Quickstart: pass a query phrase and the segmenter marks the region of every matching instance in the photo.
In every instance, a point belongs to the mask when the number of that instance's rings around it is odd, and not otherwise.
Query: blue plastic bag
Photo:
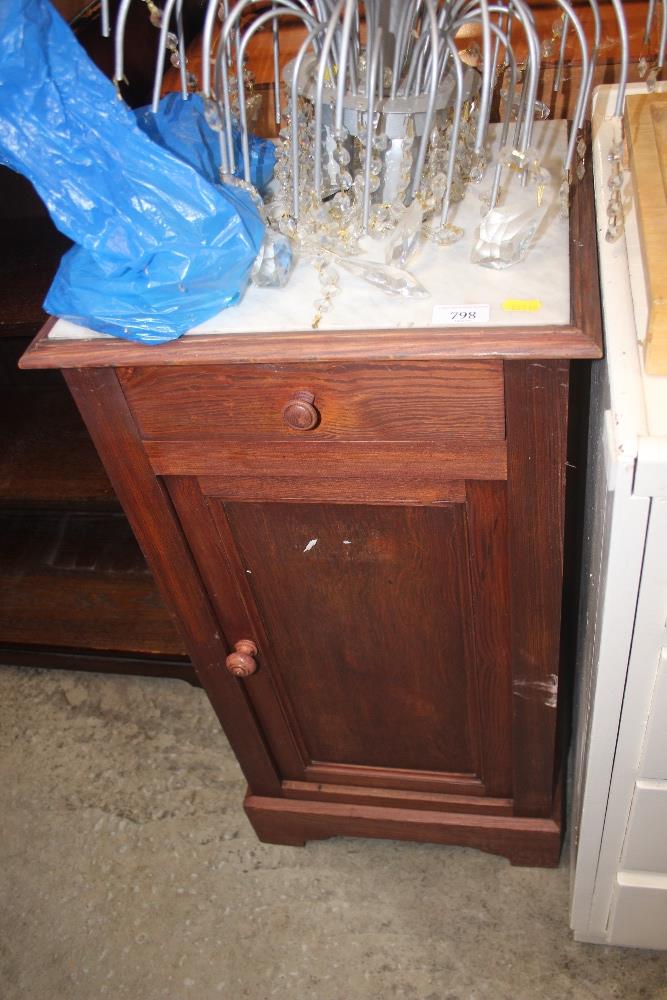
[[[140,129],[134,114],[117,100],[113,86],[91,62],[64,21],[46,0],[2,0],[0,7],[0,160],[29,178],[47,206],[55,225],[78,244],[65,255],[44,304],[47,311],[100,331],[143,342],[160,343],[171,340],[239,300],[262,242],[264,227],[250,195],[240,188],[215,186],[183,158],[157,145]]]
[[[221,160],[219,134],[210,129],[204,119],[204,102],[199,94],[192,95],[185,102],[179,93],[170,93],[161,99],[157,113],[153,113],[150,106],[136,110],[135,114],[140,127],[152,140],[182,158],[213,184],[218,183]],[[255,187],[262,193],[272,178],[276,159],[275,144],[269,140],[250,135],[249,143],[251,179]],[[239,130],[235,128],[233,132],[234,159],[236,164],[235,175],[243,177],[242,156],[243,156]]]

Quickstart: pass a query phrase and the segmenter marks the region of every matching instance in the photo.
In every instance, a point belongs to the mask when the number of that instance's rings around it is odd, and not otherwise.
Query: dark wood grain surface
[[[458,328],[444,329],[374,330],[338,331],[325,337],[320,333],[300,332],[290,333],[198,335],[160,346],[148,346],[109,338],[90,341],[72,340],[48,340],[48,332],[52,325],[46,324],[43,331],[21,360],[23,368],[73,368],[153,365],[158,364],[171,365],[237,363],[269,363],[368,360],[386,361],[415,360],[516,359],[599,358],[602,352],[600,335],[592,336],[592,328],[568,325],[549,327],[487,327],[462,331]],[[589,261],[574,259],[571,264],[572,269],[591,266]]]
[[[31,642],[18,644],[0,643],[0,665],[16,667],[43,668],[81,671],[122,675],[135,675],[153,677],[166,677],[184,681],[194,686],[200,685],[192,665],[186,656],[164,656],[132,655],[127,650],[114,652],[83,650],[79,647],[68,648],[44,646]]]
[[[432,809],[448,816],[443,829],[409,824],[414,836],[478,844],[468,830],[470,819],[454,822],[446,796],[512,801],[512,819],[524,816],[529,825],[514,828],[506,851],[504,826],[496,824],[486,842],[515,860],[527,857],[554,864],[561,825],[555,816],[554,743],[559,644],[568,362],[504,363],[507,440],[389,441],[319,440],[305,433],[271,443],[270,432],[237,440],[234,408],[215,436],[205,437],[202,416],[190,440],[170,441],[168,421],[161,423],[166,439],[142,441],[124,392],[134,373],[84,370],[68,374],[90,427],[145,550],[183,624],[202,679],[248,773],[273,786],[272,797],[295,798],[313,808],[308,821],[300,811],[297,828],[323,835],[325,815],[333,832],[354,829],[353,815],[363,816],[369,836],[387,835],[393,827],[366,821],[386,804],[401,814],[400,794],[438,796],[405,805],[412,815]],[[164,369],[167,388],[182,386],[185,398],[196,407],[198,384],[206,401],[235,388],[227,370],[213,371],[211,391],[198,366],[193,388],[188,386],[188,368]],[[223,657],[240,642],[253,643],[253,671],[241,682],[229,677]],[[280,815],[271,806],[269,836],[298,844],[292,806]],[[455,495],[437,504],[412,500],[412,476]],[[280,502],[280,479],[320,485],[305,501]],[[161,370],[154,370],[139,396],[141,412],[151,414],[161,393]],[[392,366],[394,394],[385,389],[381,413],[397,398],[414,367]],[[359,788],[357,795],[311,797],[304,786]],[[366,485],[362,503],[344,499],[346,476]],[[263,805],[248,811],[262,836],[267,832]],[[238,400],[252,394],[254,368],[245,371]],[[340,391],[339,408],[355,411],[353,388]],[[230,682],[242,700],[232,713],[226,690]],[[530,842],[528,831],[545,821],[549,832]],[[364,789],[396,793],[378,804]],[[268,368],[259,366],[258,395],[268,384]],[[397,499],[391,504],[379,485],[392,483]],[[181,433],[187,407],[175,412],[176,433]],[[156,476],[165,476],[174,508]],[[82,398],[80,386],[92,379],[92,388]],[[385,385],[383,369],[371,386]],[[481,808],[479,816],[507,817]],[[463,370],[455,364],[453,385]],[[496,419],[495,434],[506,429]]]
[[[35,330],[47,320],[42,304],[63,253],[71,246],[70,241],[57,231],[49,219],[44,217],[1,219],[4,249],[0,254],[0,336],[34,335]],[[3,198],[11,201],[15,191],[19,202],[28,183],[0,167],[0,182]],[[35,211],[44,211],[34,194]]]
[[[249,586],[266,629],[276,665],[312,761],[478,774],[477,721],[475,670],[466,646],[470,625],[470,599],[466,574],[463,511],[460,505],[432,508],[224,503],[223,509],[246,570]]]
[[[508,736],[512,729],[511,713],[512,707],[511,686],[512,668],[509,634],[510,629],[509,582],[510,569],[508,565],[506,484],[468,481],[466,485],[468,542],[470,549],[469,567],[473,605],[473,632],[480,711],[479,725],[484,737],[484,758],[483,769],[486,789],[490,795],[508,796],[512,794],[512,743]]]
[[[82,508],[91,506],[119,510],[119,506],[99,458],[64,382],[59,386],[5,389],[0,397],[0,503],[30,506]]]
[[[509,583],[511,630],[515,810],[518,815],[548,816],[553,809],[554,754],[560,659],[563,552],[569,365],[565,362],[536,362],[506,365],[506,387],[508,438],[508,542],[511,571]],[[531,747],[531,753],[521,753],[521,747]]]
[[[18,360],[46,317],[41,305],[69,240],[56,231],[32,186],[21,176],[0,167],[0,218],[4,237],[0,257],[0,663],[5,664],[169,676],[196,680],[179,634],[157,591],[84,425],[61,376],[57,371],[19,372]]]
[[[338,711],[348,710],[357,727],[358,755],[353,765],[340,756],[345,729],[333,719],[329,746],[337,746],[336,763],[312,760],[315,750],[308,743],[303,717],[318,729],[327,715],[315,706],[304,710],[299,685],[285,675],[305,659],[314,696],[329,700],[326,679],[346,667],[340,645],[358,617],[362,650],[371,644],[367,668],[379,691],[384,691],[388,669],[397,672],[396,696],[409,731],[421,732],[423,726],[411,726],[411,692],[421,670],[408,654],[412,634],[404,619],[412,607],[427,665],[418,687],[431,691],[444,684],[448,704],[462,706],[448,672],[453,669],[460,682],[479,666],[469,661],[476,647],[472,632],[504,638],[486,623],[496,574],[507,574],[506,560],[492,550],[502,544],[502,519],[497,519],[496,487],[487,501],[481,492],[472,524],[480,528],[480,539],[467,540],[463,505],[418,510],[393,506],[379,513],[374,505],[329,507],[321,505],[237,504],[204,500],[192,478],[169,479],[169,488],[224,629],[232,642],[246,636],[259,646],[257,673],[246,681],[247,688],[285,776],[304,777],[315,783],[329,782],[401,789],[484,794],[487,766],[490,785],[501,790],[511,788],[510,740],[499,729],[509,717],[508,681],[495,661],[478,661],[483,677],[474,676],[473,695],[475,706],[465,724],[479,746],[484,776],[455,772],[441,760],[439,771],[409,759],[392,769],[387,763],[369,762],[360,750],[372,730],[379,752],[389,752],[396,718],[387,715],[385,728],[364,725],[365,712],[387,710],[382,698],[376,704],[340,688]],[[468,667],[463,670],[432,635],[449,622],[463,638]],[[322,532],[342,518],[351,537],[337,536],[342,572],[333,551],[321,559],[327,540],[313,537],[312,518],[322,518]],[[458,537],[449,539],[461,561],[453,578],[441,583],[451,545],[443,546],[437,520],[456,516]],[[316,553],[317,589],[310,580],[301,588],[298,567],[307,566],[311,551]],[[395,522],[422,524],[423,535],[410,533],[409,558]],[[366,524],[372,544],[357,560],[349,557]],[[297,629],[299,645],[275,641],[274,629]],[[292,543],[286,527],[297,523],[309,537],[299,546]],[[469,579],[467,544],[479,554],[480,565]],[[442,721],[446,715],[436,698],[431,708]],[[474,626],[462,619],[474,612],[479,619]],[[430,662],[433,656],[446,656],[440,668]],[[219,480],[219,496],[226,497],[226,480]],[[383,575],[389,571],[398,578],[388,586]],[[246,524],[242,542],[235,518]],[[404,596],[395,587],[401,579],[407,589]],[[387,558],[379,558],[384,537]],[[219,531],[211,533],[211,513]],[[413,564],[416,583],[410,579],[409,566]],[[258,568],[251,569],[248,559],[258,560]],[[435,668],[437,682],[427,674]],[[477,706],[478,692],[486,703]],[[386,520],[383,536],[377,529]],[[381,642],[373,638],[380,628]]]
[[[142,436],[148,440],[206,441],[210,439],[241,440],[262,439],[291,442],[297,439],[385,441],[457,439],[495,441],[505,438],[502,362],[458,362],[441,365],[425,362],[392,364],[284,365],[247,365],[158,369],[141,367],[119,371],[121,384]],[[296,431],[285,423],[283,411],[296,390],[311,392],[320,420],[310,431]]]
[[[88,370],[67,373],[66,378],[93,440],[102,458],[108,475],[167,604],[177,617],[186,647],[202,684],[206,689],[244,772],[252,786],[262,788],[265,794],[281,795],[280,781],[273,761],[241,684],[227,673],[223,664],[230,647],[224,641],[165,488],[154,476],[143,450],[115,373],[111,371]]]
[[[259,669],[243,683],[282,778],[300,778],[307,763],[307,750],[299,736],[296,720],[291,715],[277,671],[272,670],[273,653],[264,624],[257,612],[246,574],[225,517],[217,518],[218,505],[209,503],[193,477],[173,477],[167,480],[168,489],[217,617],[230,646],[240,639],[250,638],[258,648],[257,660]]]
[[[0,337],[0,628],[0,662],[72,669],[94,669],[159,675],[161,657],[165,675],[193,679],[183,643],[151,577],[92,442],[63,379],[59,372],[19,372],[16,362],[30,340],[14,334]],[[24,317],[27,330],[31,313],[27,307]]]
[[[283,781],[283,787],[286,797],[309,802],[324,801],[362,805],[387,806],[397,808],[421,809],[460,813],[506,816],[513,815],[513,804],[511,798],[494,798],[478,794],[479,788],[472,789],[470,794],[456,794],[425,790],[415,791],[407,787],[407,780],[401,788],[387,787],[376,780],[373,784],[370,780],[365,786],[359,783],[352,785],[319,781],[315,784],[309,781]]]
[[[259,469],[259,474],[245,476],[233,475],[197,477],[201,487],[207,495],[225,495],[229,500],[348,503],[436,505],[464,501],[466,494],[466,484],[463,480],[441,478],[438,474],[439,462],[431,464],[426,472],[393,464],[393,475],[387,475],[387,467],[375,471],[369,479],[367,466],[350,468],[350,462],[302,475],[298,471],[298,464],[273,475]]]
[[[325,469],[332,478],[343,480],[348,476],[398,480],[409,490],[412,478],[435,486],[437,482],[470,478],[486,480],[505,479],[507,466],[506,442],[477,443],[454,440],[441,445],[431,442],[344,442],[304,440],[299,436],[293,442],[273,444],[260,440],[249,447],[241,443],[162,441],[145,441],[145,449],[155,472],[161,475],[225,476],[231,479],[237,476],[247,481],[249,476],[256,479],[286,477],[292,480],[321,476]]]
[[[322,784],[343,786],[351,783],[364,789],[388,789],[398,792],[420,792],[437,794],[441,798],[451,795],[468,795],[476,801],[486,797],[486,788],[481,778],[473,774],[463,774],[455,772],[431,771],[420,768],[396,768],[355,764],[351,765],[336,763],[314,762],[305,767],[305,777],[316,788]]]
[[[514,865],[557,867],[560,856],[560,826],[558,820],[407,809],[402,807],[363,805],[326,801],[306,802],[291,798],[281,800],[250,795],[245,798],[245,809],[261,841],[302,846],[307,840],[328,838],[333,836],[382,837],[397,840],[421,841],[438,844],[461,844],[506,856]]]
[[[111,651],[126,650],[128,654],[183,656],[185,651],[175,624],[165,609],[127,522],[122,514],[84,514],[47,512],[38,509],[27,513],[0,511],[0,605],[1,643],[9,643]]]

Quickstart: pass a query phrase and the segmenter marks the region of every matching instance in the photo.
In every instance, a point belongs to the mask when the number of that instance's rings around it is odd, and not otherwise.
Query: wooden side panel
[[[510,736],[512,725],[512,677],[510,647],[510,626],[507,536],[507,505],[505,484],[467,482],[467,510],[476,670],[480,710],[480,729],[482,733],[483,763],[482,771],[487,794],[507,797],[512,794],[512,742]]]
[[[168,606],[178,618],[189,654],[251,787],[264,790],[260,794],[281,795],[281,787],[277,772],[242,685],[225,670],[224,662],[227,651],[197,570],[164,486],[153,475],[116,376],[112,370],[89,369],[68,371],[65,377],[102,459],[107,473]]]
[[[272,650],[272,656],[312,761],[473,775],[479,774],[478,715],[473,661],[468,644],[471,617],[464,510],[462,505],[428,508],[239,503],[219,502],[217,518],[227,520]]]
[[[583,179],[571,187],[569,256],[570,260],[570,289],[571,321],[589,341],[592,348],[587,355],[569,351],[565,345],[558,355],[546,353],[532,359],[551,358],[567,359],[578,357],[603,357],[601,300],[596,235],[597,229],[593,172],[591,168],[590,142],[588,138],[587,169]]]
[[[563,552],[563,535],[569,366],[567,362],[511,363],[505,364],[508,442],[508,527],[511,628],[513,716],[514,794],[516,815],[549,816],[553,810],[556,716],[559,672]]]

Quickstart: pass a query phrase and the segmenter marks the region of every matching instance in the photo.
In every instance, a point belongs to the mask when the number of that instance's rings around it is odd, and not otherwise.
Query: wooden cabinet
[[[465,844],[506,855],[515,863],[556,864],[561,843],[562,707],[558,699],[570,359],[600,355],[597,279],[585,194],[578,193],[573,208],[572,323],[551,329],[364,331],[342,335],[196,336],[157,349],[112,341],[50,341],[47,328],[22,360],[25,367],[61,366],[164,597],[179,618],[188,650],[249,782],[246,812],[261,840],[291,844],[341,834]]]

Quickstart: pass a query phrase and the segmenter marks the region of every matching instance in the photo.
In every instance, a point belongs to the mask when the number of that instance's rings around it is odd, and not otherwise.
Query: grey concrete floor
[[[0,668],[0,997],[4,1000],[81,1000],[102,996],[122,1000],[240,998],[290,1000],[611,1000],[667,1000],[667,955],[576,944],[568,928],[568,870],[513,869],[505,860],[466,849],[376,841],[330,840],[297,849],[261,845],[242,813],[243,779],[203,693],[180,682]]]

